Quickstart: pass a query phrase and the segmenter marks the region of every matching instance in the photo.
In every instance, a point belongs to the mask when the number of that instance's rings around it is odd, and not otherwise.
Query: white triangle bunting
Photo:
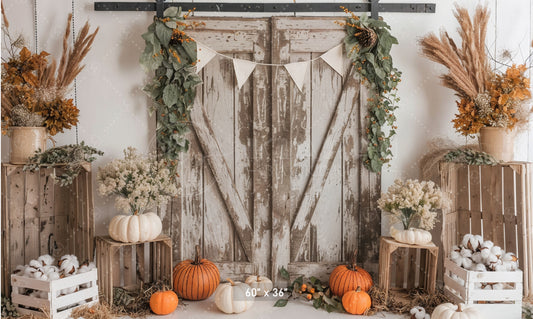
[[[306,74],[309,67],[310,61],[301,61],[303,62],[298,62],[286,64],[284,66],[286,70],[287,70],[293,81],[301,92],[304,84]]]
[[[333,68],[336,72],[342,76],[344,76],[344,68],[343,49],[343,45],[342,43],[329,50],[320,56],[320,58]]]
[[[196,73],[199,73],[203,67],[209,63],[211,59],[216,56],[216,52],[211,49],[208,47],[198,42],[196,42],[197,46],[197,56]]]
[[[233,62],[235,73],[237,79],[237,83],[239,90],[242,87],[249,77],[254,70],[256,65],[256,63],[247,60],[237,59],[233,59]]]

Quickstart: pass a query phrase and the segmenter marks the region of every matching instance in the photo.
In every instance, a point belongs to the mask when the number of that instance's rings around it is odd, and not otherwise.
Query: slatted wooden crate
[[[11,296],[13,304],[17,307],[17,312],[26,315],[34,315],[40,317],[45,316],[54,319],[60,319],[69,318],[72,311],[78,307],[85,305],[91,305],[98,302],[97,269],[85,273],[73,275],[66,278],[59,279],[52,281],[46,281],[15,275],[11,275],[11,282],[13,289]],[[39,298],[23,294],[28,289],[47,292],[47,298]],[[61,290],[72,287],[77,287],[77,291],[64,295],[59,294]]]
[[[507,272],[480,272],[467,270],[458,266],[446,257],[444,267],[445,268],[444,279],[445,284],[444,293],[456,304],[463,303],[477,308],[483,318],[498,318],[502,317],[511,318],[521,318],[522,308],[522,270]],[[488,283],[505,285],[504,289],[497,290],[487,289],[483,289],[479,285]],[[453,275],[457,276],[460,280],[454,279]]]
[[[96,236],[96,261],[99,274],[99,282],[100,292],[108,303],[112,305],[113,299],[113,287],[121,287],[128,290],[134,290],[139,287],[144,283],[161,281],[172,287],[172,241],[168,236],[160,235],[159,237],[151,241],[136,244],[117,242],[113,240],[108,236]]]
[[[448,256],[452,246],[460,242],[463,236],[468,233],[479,234],[483,236],[485,240],[491,240],[506,251],[515,253],[519,259],[519,266],[524,275],[523,288],[524,296],[533,296],[533,163],[515,162],[492,166],[480,166],[450,163],[441,163],[441,186],[451,199],[452,203],[450,208],[443,210],[443,221],[442,242],[444,251],[443,255]]]
[[[22,171],[23,165],[2,164],[2,237],[2,294],[9,295],[10,291],[10,275],[17,265],[22,265],[44,254],[49,254],[57,258],[65,254],[74,254],[82,261],[93,259],[94,241],[94,225],[91,167],[87,162],[83,170],[70,186],[61,187],[53,182],[52,174],[62,174],[62,166],[53,166],[42,168],[35,173]]]
[[[430,293],[434,293],[436,286],[437,261],[439,253],[439,249],[435,244],[431,243],[427,245],[412,245],[398,242],[390,237],[381,237],[380,245],[379,274],[379,287],[383,289],[388,293],[389,289],[394,290],[401,290],[421,287]]]

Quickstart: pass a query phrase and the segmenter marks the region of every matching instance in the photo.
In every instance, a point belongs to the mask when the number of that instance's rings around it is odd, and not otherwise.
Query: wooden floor
[[[283,319],[287,318],[294,319],[298,319],[302,318],[309,319],[327,318],[336,319],[359,318],[404,319],[409,316],[396,315],[387,313],[380,313],[373,316],[355,316],[343,313],[332,313],[328,314],[326,311],[314,309],[311,304],[303,301],[291,301],[285,308],[279,308],[273,307],[274,301],[270,300],[263,301],[259,298],[257,298],[252,308],[244,313],[232,315],[231,316],[220,312],[214,303],[214,298],[212,297],[206,300],[195,302],[186,301],[182,303],[181,299],[177,310],[172,314],[165,316],[158,316],[146,317],[152,319],[172,319],[176,318],[199,319],[237,318],[244,319]]]

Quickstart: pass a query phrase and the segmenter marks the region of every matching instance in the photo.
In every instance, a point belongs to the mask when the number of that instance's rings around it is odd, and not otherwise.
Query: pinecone
[[[358,31],[360,32],[355,33],[355,36],[359,43],[363,48],[371,48],[376,44],[377,40],[377,35],[374,30],[367,28],[362,28]]]

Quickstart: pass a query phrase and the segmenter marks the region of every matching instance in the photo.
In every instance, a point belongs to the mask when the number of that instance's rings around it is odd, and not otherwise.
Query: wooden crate
[[[430,293],[435,292],[437,264],[439,247],[432,243],[425,245],[412,245],[399,242],[390,237],[381,237],[380,245],[379,270],[379,287],[385,290],[388,295],[389,288],[404,289],[409,289],[418,286],[422,287]],[[399,260],[392,261],[393,253],[400,249],[409,254],[412,258],[403,262],[398,266]],[[419,251],[419,263],[417,264],[415,259],[416,251]],[[391,269],[396,269],[396,276],[391,276]],[[418,281],[416,276],[418,273]]]
[[[484,240],[491,240],[506,251],[515,253],[519,259],[519,267],[524,273],[524,296],[533,296],[533,163],[514,162],[493,166],[480,166],[451,163],[441,163],[441,188],[452,200],[451,207],[443,210],[442,235],[443,255],[448,257],[452,246],[461,242],[463,236],[468,233],[483,235]]]
[[[467,304],[476,307],[481,314],[483,318],[496,318],[500,317],[513,318],[521,318],[522,306],[522,276],[523,274],[521,270],[506,272],[479,272],[467,270],[458,266],[446,257],[444,279],[445,285],[444,290],[445,294],[456,304],[461,303]],[[484,290],[475,284],[488,283],[495,284],[502,283],[507,285],[506,289],[498,290]],[[463,281],[458,281],[452,277],[453,274]]]
[[[65,254],[74,254],[82,261],[88,260],[92,262],[94,247],[94,225],[91,167],[88,162],[83,170],[70,186],[61,187],[53,181],[51,174],[61,174],[62,170],[61,166],[53,166],[42,168],[35,173],[22,171],[23,165],[2,164],[2,182],[1,186],[2,198],[2,259],[1,264],[2,270],[2,294],[9,295],[10,291],[10,275],[17,265],[24,265],[44,254],[49,254],[57,258]]]
[[[113,240],[108,236],[103,237],[99,236],[96,237],[96,261],[100,279],[99,283],[100,291],[108,303],[112,305],[113,299],[113,287],[120,287],[130,290],[137,288],[143,283],[162,281],[172,287],[172,243],[170,237],[161,234],[159,237],[151,241],[136,244],[117,242]]]
[[[26,315],[45,316],[54,319],[58,319],[69,318],[72,311],[80,306],[98,303],[97,270],[95,269],[88,272],[71,276],[53,281],[46,281],[15,275],[11,275],[11,283],[13,290],[11,296],[13,304],[17,307],[17,312]],[[39,298],[23,294],[27,289],[49,292],[47,299]],[[79,286],[78,291],[65,295],[60,295],[60,290]]]

